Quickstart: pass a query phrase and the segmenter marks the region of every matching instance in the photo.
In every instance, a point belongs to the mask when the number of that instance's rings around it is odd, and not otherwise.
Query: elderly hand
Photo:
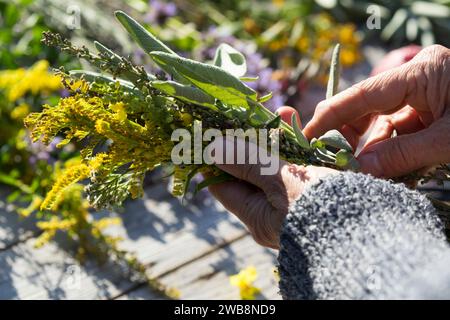
[[[424,49],[413,59],[405,64],[377,75],[355,85],[318,105],[313,118],[303,130],[307,138],[317,137],[329,130],[334,129],[340,130],[353,146],[357,146],[361,137],[371,125],[372,132],[358,157],[362,171],[380,177],[392,177],[402,175],[424,167],[450,162],[450,49],[436,45]],[[395,129],[397,136],[391,137]]]
[[[239,179],[209,186],[210,191],[224,206],[228,210],[234,214],[246,225],[256,242],[264,246],[277,249],[279,245],[279,235],[283,221],[288,211],[290,204],[299,197],[308,185],[327,175],[337,173],[334,169],[309,166],[305,167],[292,164],[279,160],[278,172],[274,175],[261,175],[259,164],[216,164],[217,167]],[[285,121],[289,123],[294,109],[287,107],[282,107],[278,112]],[[222,148],[226,150],[231,146],[236,147],[229,140],[214,142],[216,150]],[[223,154],[222,150],[216,154]]]

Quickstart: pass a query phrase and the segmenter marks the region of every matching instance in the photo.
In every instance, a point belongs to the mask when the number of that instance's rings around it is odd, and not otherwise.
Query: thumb
[[[422,168],[450,162],[450,135],[442,133],[448,132],[450,123],[449,120],[441,119],[428,128],[422,130],[414,133],[394,137],[371,145],[362,151],[358,158],[362,172],[371,174],[377,177],[382,177],[389,178],[403,175]]]

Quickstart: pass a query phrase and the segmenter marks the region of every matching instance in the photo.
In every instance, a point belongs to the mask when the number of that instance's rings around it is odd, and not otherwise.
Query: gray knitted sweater
[[[344,173],[328,177],[308,189],[293,205],[284,223],[280,239],[279,265],[280,277],[280,291],[284,299],[450,299],[450,249],[446,241],[442,225],[435,210],[427,199],[417,192],[409,190],[403,185],[377,179],[367,175],[351,173]]]

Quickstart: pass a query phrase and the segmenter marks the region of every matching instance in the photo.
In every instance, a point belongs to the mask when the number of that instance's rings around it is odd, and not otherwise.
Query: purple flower
[[[62,138],[58,137],[52,140],[52,142],[48,145],[44,145],[41,141],[33,142],[27,135],[26,140],[28,144],[28,150],[31,154],[28,160],[31,165],[35,165],[40,161],[44,161],[52,165],[57,159],[57,155],[54,155],[57,151],[56,145],[61,142]]]
[[[177,8],[175,4],[171,2],[169,2],[158,0],[150,0],[149,2],[150,12],[144,17],[144,21],[149,24],[162,24],[169,17],[175,16],[177,13]]]

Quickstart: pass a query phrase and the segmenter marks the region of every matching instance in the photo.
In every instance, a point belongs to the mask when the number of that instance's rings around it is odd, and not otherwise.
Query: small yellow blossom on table
[[[241,299],[246,300],[254,300],[256,295],[257,295],[261,292],[259,288],[255,287],[253,284],[258,277],[256,269],[254,266],[250,266],[245,269],[241,270],[238,274],[230,276],[229,280],[231,285],[239,288],[240,292]]]

